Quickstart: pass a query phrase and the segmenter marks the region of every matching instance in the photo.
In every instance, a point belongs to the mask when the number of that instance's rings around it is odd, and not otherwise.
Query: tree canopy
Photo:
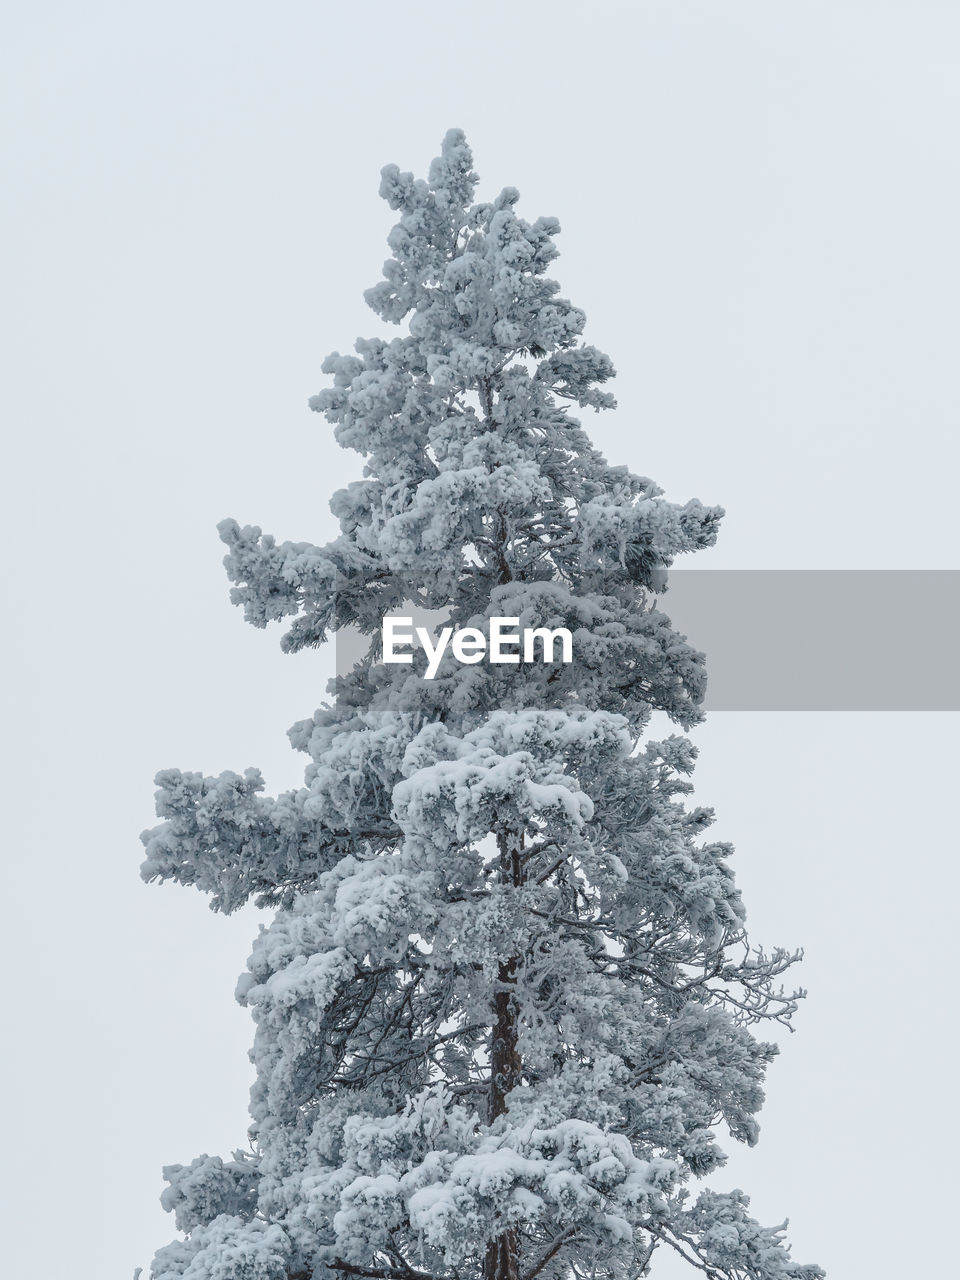
[[[611,359],[582,340],[585,318],[550,277],[557,220],[520,218],[515,188],[478,204],[471,152],[461,131],[449,131],[425,181],[388,165],[380,192],[398,215],[382,280],[365,297],[389,330],[323,362],[332,383],[309,402],[332,425],[337,442],[364,457],[363,477],[332,496],[341,533],[326,546],[282,541],[229,520],[220,525],[234,600],[255,627],[283,621],[286,652],[321,643],[348,627],[367,637],[363,658],[333,681],[330,702],[289,731],[308,761],[303,788],[269,799],[258,770],[208,777],[169,769],[158,775],[158,826],[145,834],[144,878],[196,886],[226,913],[251,899],[276,913],[257,940],[236,994],[256,1020],[250,1151],[167,1167],[164,1201],[185,1237],[157,1253],[154,1280],[276,1280],[358,1276],[384,1280],[559,1280],[566,1276],[634,1280],[672,1251],[712,1277],[814,1280],[820,1268],[792,1263],[781,1229],[759,1226],[743,1193],[691,1192],[690,1184],[724,1163],[718,1132],[754,1144],[765,1070],[777,1050],[753,1033],[758,1022],[788,1022],[800,994],[778,986],[795,955],[751,949],[726,844],[706,838],[713,811],[684,803],[697,751],[683,734],[645,742],[652,711],[663,711],[684,731],[701,720],[705,662],[658,607],[675,556],[712,545],[723,511],[695,500],[673,504],[650,479],[609,464],[588,439],[573,411],[613,409]],[[492,617],[571,631],[574,660],[461,665],[448,650],[428,681],[422,650],[403,667],[382,662],[381,623],[412,604],[489,636]]]

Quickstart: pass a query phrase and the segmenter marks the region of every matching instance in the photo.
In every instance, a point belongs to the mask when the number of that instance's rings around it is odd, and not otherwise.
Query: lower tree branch
[[[441,1280],[429,1273],[408,1267],[402,1269],[396,1268],[378,1268],[358,1266],[347,1262],[337,1257],[332,1263],[325,1264],[328,1269],[342,1272],[353,1276],[370,1277],[374,1280]],[[297,1273],[288,1280],[309,1280],[309,1273]]]
[[[540,1260],[531,1268],[525,1272],[521,1280],[532,1280],[544,1268],[566,1243],[570,1242],[578,1228],[572,1224],[556,1237]]]

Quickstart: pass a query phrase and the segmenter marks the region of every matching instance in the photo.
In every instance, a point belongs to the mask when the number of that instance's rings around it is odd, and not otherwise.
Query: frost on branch
[[[186,1243],[177,1242],[158,1251],[153,1263],[152,1274],[155,1280],[288,1280],[292,1247],[285,1232],[278,1224],[269,1225],[260,1220],[245,1221],[229,1215],[221,1215],[208,1225],[196,1228]]]
[[[257,937],[236,994],[256,1023],[249,1155],[167,1167],[163,1203],[187,1237],[157,1253],[154,1280],[316,1280],[360,1276],[378,1280],[638,1280],[668,1251],[724,1280],[813,1280],[820,1271],[792,1263],[781,1230],[754,1223],[742,1193],[690,1195],[689,1185],[724,1165],[723,1139],[756,1143],[765,1072],[777,1050],[757,1033],[765,1022],[788,1025],[801,993],[780,985],[797,954],[751,947],[727,843],[709,839],[713,810],[687,804],[696,752],[685,736],[644,741],[653,709],[685,729],[701,720],[705,660],[656,604],[676,557],[713,545],[722,511],[695,500],[671,503],[651,479],[607,463],[571,413],[612,409],[610,358],[582,341],[585,320],[547,273],[556,258],[556,219],[523,220],[513,187],[480,204],[467,141],[452,130],[425,180],[388,166],[380,192],[398,216],[382,281],[365,296],[390,330],[322,363],[330,384],[310,401],[341,445],[363,456],[363,474],[330,502],[341,531],[327,546],[277,540],[254,525],[220,524],[233,600],[255,627],[282,621],[287,652],[323,642],[346,625],[371,637],[367,655],[331,686],[332,700],[290,729],[291,744],[308,757],[303,786],[271,799],[256,769],[210,777],[168,768],[157,776],[160,825],[145,833],[144,878],[196,886],[226,913],[251,900],[278,910]],[[446,651],[427,682],[422,649],[407,667],[379,663],[380,622],[412,601],[488,638],[493,617],[571,633],[574,662],[461,665]]]

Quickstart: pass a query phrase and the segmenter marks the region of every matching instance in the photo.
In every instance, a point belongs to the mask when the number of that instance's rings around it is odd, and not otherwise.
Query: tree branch
[[[346,1262],[339,1258],[335,1258],[333,1262],[325,1264],[328,1269],[340,1271],[350,1275],[362,1277],[370,1277],[374,1280],[442,1280],[429,1273],[423,1272],[413,1268],[407,1267],[403,1269],[393,1268],[374,1268],[357,1266]]]
[[[563,1246],[573,1238],[577,1230],[577,1226],[571,1225],[555,1238],[546,1252],[536,1264],[524,1274],[521,1280],[532,1280],[551,1260],[560,1250]]]

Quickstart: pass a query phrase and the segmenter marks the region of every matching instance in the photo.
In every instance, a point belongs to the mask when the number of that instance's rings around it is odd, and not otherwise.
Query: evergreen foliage
[[[791,1262],[781,1229],[757,1225],[741,1192],[691,1194],[688,1184],[723,1164],[718,1125],[740,1142],[755,1143],[764,1072],[776,1049],[751,1031],[762,1020],[788,1022],[798,997],[777,985],[795,955],[750,950],[726,844],[704,839],[713,812],[684,805],[696,751],[683,735],[643,744],[653,708],[686,730],[701,718],[704,663],[655,604],[674,556],[713,544],[722,512],[695,501],[671,504],[652,481],[604,461],[570,410],[612,408],[610,359],[581,340],[585,319],[549,277],[558,222],[519,218],[515,189],[475,204],[471,153],[461,132],[451,130],[425,181],[386,167],[380,192],[398,214],[382,282],[365,295],[373,311],[405,332],[362,341],[323,362],[333,384],[311,400],[341,444],[365,457],[364,475],[331,500],[342,531],[328,546],[277,542],[254,527],[221,524],[233,599],[256,627],[285,620],[284,650],[295,651],[351,626],[371,637],[366,657],[334,683],[335,700],[290,730],[292,745],[309,756],[304,787],[271,800],[256,769],[212,778],[171,770],[158,775],[158,827],[145,833],[144,878],[195,885],[226,913],[251,899],[277,912],[258,938],[236,995],[256,1019],[250,1153],[167,1168],[164,1201],[187,1236],[157,1253],[154,1280],[342,1280],[516,1280],[643,1276],[670,1250],[712,1277],[811,1280],[823,1272]],[[380,621],[411,602],[488,633],[491,615],[573,632],[574,662],[460,666],[446,654],[434,681],[423,681],[423,652],[407,667],[379,662]]]

